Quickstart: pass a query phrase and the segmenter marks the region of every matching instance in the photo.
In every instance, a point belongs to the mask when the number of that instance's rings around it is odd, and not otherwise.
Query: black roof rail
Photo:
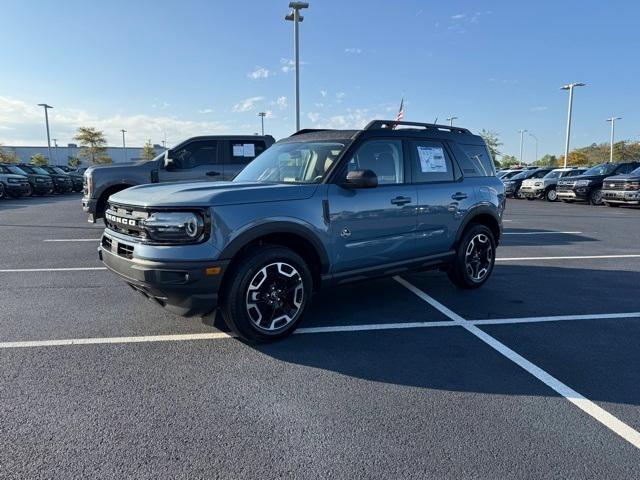
[[[328,129],[314,129],[308,128],[306,129],[302,129],[290,135],[290,137],[303,134],[317,132],[328,131]]]
[[[453,133],[468,134],[472,134],[467,128],[456,127],[447,125],[431,124],[427,123],[389,120],[373,120],[365,126],[364,130],[387,129],[393,129],[400,125],[421,127],[427,130],[431,129],[443,131],[441,130],[449,131]]]

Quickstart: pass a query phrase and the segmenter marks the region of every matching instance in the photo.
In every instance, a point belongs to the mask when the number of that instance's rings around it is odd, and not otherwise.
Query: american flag
[[[402,98],[398,113],[397,113],[395,121],[402,121],[404,118],[404,111],[403,98]]]

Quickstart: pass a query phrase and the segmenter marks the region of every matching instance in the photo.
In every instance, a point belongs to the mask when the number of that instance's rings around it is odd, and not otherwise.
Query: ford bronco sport
[[[503,183],[495,177],[494,165],[483,139],[463,128],[419,123],[375,120],[361,130],[302,130],[276,143],[243,169],[232,182],[141,185],[111,195],[105,215],[107,224],[98,253],[106,266],[124,279],[136,291],[172,311],[186,316],[207,314],[219,306],[229,327],[244,340],[257,342],[273,340],[291,333],[300,323],[309,305],[312,291],[324,286],[411,271],[441,268],[456,286],[467,289],[477,288],[486,282],[493,270],[505,202]]]

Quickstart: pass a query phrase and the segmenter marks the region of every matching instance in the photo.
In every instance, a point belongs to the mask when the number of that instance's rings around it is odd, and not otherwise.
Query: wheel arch
[[[487,206],[478,206],[466,216],[461,225],[456,236],[456,246],[458,245],[464,233],[471,225],[480,224],[487,226],[493,233],[496,244],[499,244],[502,232],[501,222],[498,216],[493,209]]]

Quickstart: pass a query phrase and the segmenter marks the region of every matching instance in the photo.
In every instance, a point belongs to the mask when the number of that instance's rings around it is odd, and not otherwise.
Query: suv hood
[[[110,200],[116,203],[133,206],[154,207],[211,207],[236,204],[299,200],[311,197],[317,188],[319,184],[281,184],[250,182],[243,183],[229,182],[189,182],[187,183],[171,183],[142,185],[129,188],[111,196]]]
[[[100,172],[116,173],[121,170],[125,170],[129,171],[131,166],[135,166],[140,167],[149,166],[149,168],[157,168],[156,162],[150,161],[146,162],[121,162],[113,164],[103,165],[93,165],[87,168],[84,173],[78,175],[94,175],[102,173]]]
[[[638,180],[640,177],[640,173],[636,173],[638,174],[622,174],[611,176],[605,178],[605,181],[612,180],[623,181],[627,180],[631,181],[634,180]]]
[[[0,174],[3,178],[10,179],[19,179],[25,181],[25,180],[28,181],[28,179],[25,175],[11,174],[0,173]]]

